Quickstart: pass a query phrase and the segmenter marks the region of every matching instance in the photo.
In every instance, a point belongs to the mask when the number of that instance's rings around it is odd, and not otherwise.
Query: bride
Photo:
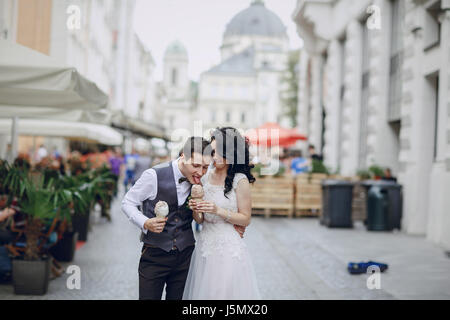
[[[201,180],[205,193],[203,201],[190,200],[189,205],[192,209],[197,220],[202,222],[203,227],[197,238],[197,243],[192,256],[183,296],[183,300],[224,300],[229,299],[238,300],[242,299],[251,300],[261,299],[257,284],[252,262],[245,243],[233,226],[234,225],[246,227],[250,224],[251,216],[251,203],[250,184],[256,180],[249,171],[253,167],[249,163],[249,150],[248,139],[242,137],[236,129],[229,127],[217,129],[212,133],[213,164]]]

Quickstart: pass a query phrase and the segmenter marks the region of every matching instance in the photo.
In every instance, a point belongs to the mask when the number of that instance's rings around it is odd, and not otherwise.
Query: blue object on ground
[[[373,261],[370,261],[366,262],[362,262],[356,263],[352,262],[348,263],[348,270],[350,274],[362,274],[367,273],[367,269],[371,266],[375,266],[379,268],[381,272],[384,272],[387,268],[388,270],[388,265],[386,264]]]

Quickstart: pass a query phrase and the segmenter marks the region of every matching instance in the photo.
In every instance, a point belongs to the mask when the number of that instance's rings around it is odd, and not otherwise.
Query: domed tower
[[[163,85],[169,100],[187,99],[189,92],[188,62],[188,56],[187,51],[183,44],[179,41],[173,41],[167,48],[164,55],[163,66]]]
[[[240,12],[233,17],[226,27],[221,48],[222,61],[240,52],[250,46],[254,46],[256,50],[264,50],[268,49],[273,50],[287,51],[289,47],[289,43],[286,28],[279,17],[273,12],[266,8],[263,0],[254,0],[249,7]]]

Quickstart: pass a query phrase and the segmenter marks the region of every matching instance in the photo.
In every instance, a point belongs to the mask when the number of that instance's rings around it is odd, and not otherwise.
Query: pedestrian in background
[[[383,175],[382,180],[385,180],[390,181],[397,182],[397,178],[396,178],[393,176],[392,175],[391,169],[390,168],[386,168],[384,172],[384,177]]]
[[[109,160],[110,167],[114,177],[115,181],[116,188],[114,191],[114,196],[116,196],[118,191],[117,189],[118,185],[117,181],[119,181],[122,170],[121,169],[124,163],[124,160],[122,156],[121,151],[119,148],[115,148],[117,149],[112,150],[112,153],[108,160]]]
[[[140,178],[143,172],[148,169],[152,166],[152,159],[149,155],[149,152],[143,151],[142,150],[138,152],[139,156],[136,160],[135,167],[132,184],[134,185],[136,181]]]
[[[309,164],[307,159],[302,156],[302,151],[300,150],[295,150],[297,151],[293,151],[293,158],[291,162],[291,170],[292,174],[296,175],[301,173],[305,173],[309,171]]]
[[[125,157],[125,168],[126,168],[124,181],[125,191],[126,192],[128,191],[128,187],[130,184],[133,185],[134,178],[136,166],[136,162],[139,156],[135,151],[134,149],[133,149],[131,154],[126,154]]]
[[[313,160],[323,161],[323,156],[319,154],[316,153],[315,146],[311,144],[310,144],[308,148],[309,155],[311,163],[312,163],[312,159]]]

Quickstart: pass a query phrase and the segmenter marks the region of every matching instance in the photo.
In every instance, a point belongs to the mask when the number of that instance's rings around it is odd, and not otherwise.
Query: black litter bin
[[[348,181],[332,180],[324,180],[322,183],[322,214],[320,223],[330,228],[353,228],[352,217],[352,196],[354,184]]]
[[[393,181],[381,180],[369,180],[362,183],[368,190],[367,205],[367,221],[366,226],[367,230],[390,231],[394,229],[401,229],[402,205],[402,186]]]

